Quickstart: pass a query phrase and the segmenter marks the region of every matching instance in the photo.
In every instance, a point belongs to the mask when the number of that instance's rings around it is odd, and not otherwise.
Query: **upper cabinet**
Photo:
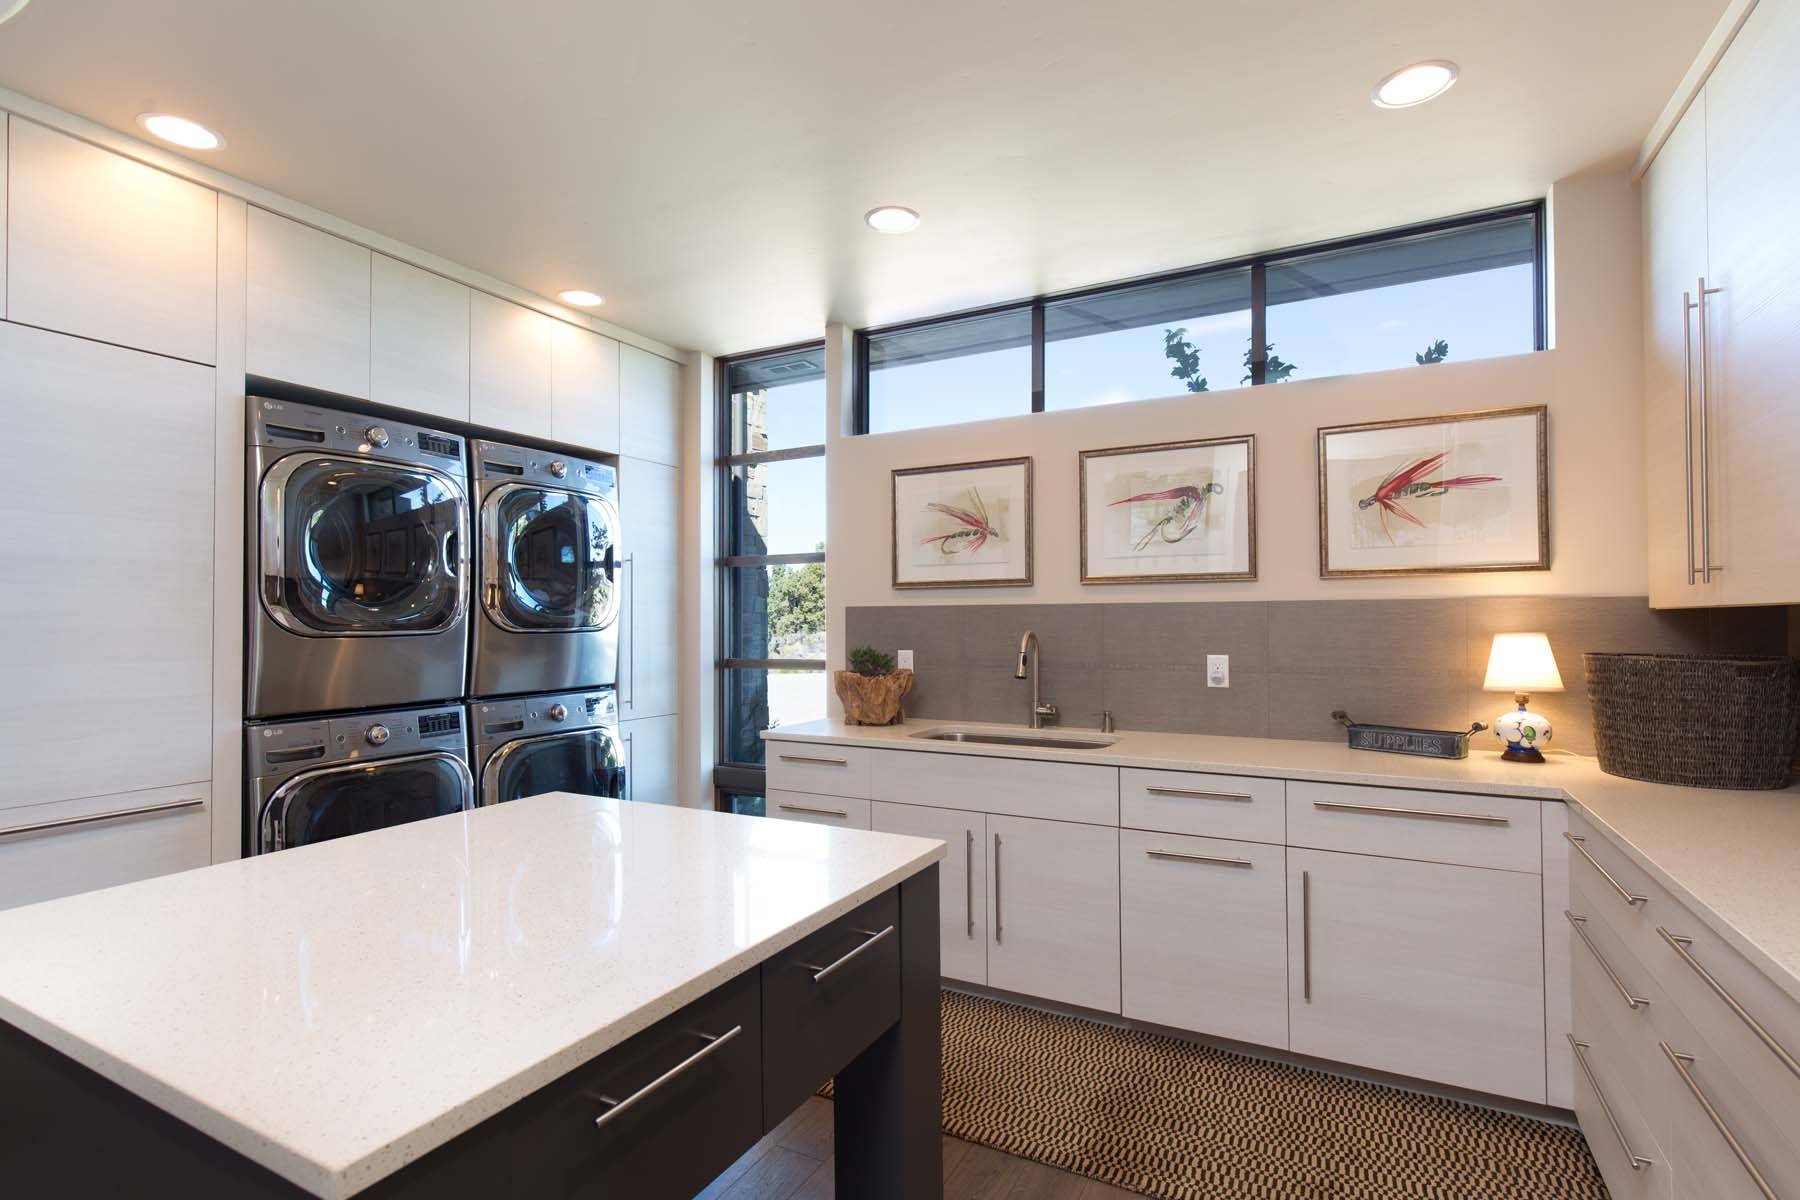
[[[371,290],[371,367],[370,398],[376,402],[457,421],[469,421],[471,408],[471,291],[468,287],[380,254],[373,255]]]
[[[1791,469],[1792,446],[1800,443],[1800,407],[1792,399],[1793,380],[1800,377],[1800,239],[1792,233],[1791,200],[1800,185],[1800,94],[1791,84],[1791,64],[1800,58],[1800,2],[1764,2],[1752,12],[1646,175],[1644,194],[1646,261],[1646,391],[1651,597],[1657,607],[1800,603],[1800,539],[1792,538],[1788,516],[1800,506],[1800,474]]]
[[[673,466],[679,466],[680,368],[676,363],[629,345],[620,346],[620,454]]]
[[[551,437],[551,357],[557,321],[538,312],[483,293],[473,293],[471,303],[471,420],[476,424],[533,437]]]
[[[6,214],[7,320],[207,364],[215,362],[217,223],[217,196],[211,190],[17,117],[8,117],[10,147]]]
[[[252,206],[248,212],[246,368],[248,373],[357,397],[370,396],[372,254],[368,249]]]
[[[586,329],[558,322],[553,332],[551,382],[551,433],[557,440],[605,452],[618,453],[620,448],[620,349],[617,342]]]

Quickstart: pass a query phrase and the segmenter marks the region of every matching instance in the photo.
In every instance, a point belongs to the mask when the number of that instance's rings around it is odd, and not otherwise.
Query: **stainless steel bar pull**
[[[1510,825],[1510,818],[1487,814],[1419,809],[1358,804],[1334,801],[1314,801],[1313,808],[1321,810],[1351,812],[1379,815],[1489,825]]]
[[[205,804],[205,798],[195,797],[161,803],[36,822],[0,828],[0,838],[10,837],[114,821],[144,817],[200,807]]]
[[[1302,892],[1301,902],[1302,932],[1303,1000],[1310,1004],[1312,997],[1311,930],[1311,904],[1310,872],[1303,870],[1301,874]]]
[[[847,810],[841,809],[818,807],[782,802],[778,802],[777,806],[778,810],[843,818],[847,818],[849,814]]]
[[[878,931],[860,930],[854,931],[865,936],[866,940],[828,965],[800,964],[803,968],[814,972],[812,978],[815,983],[821,982],[850,962],[894,933],[897,927],[890,925]]]
[[[1254,799],[1252,795],[1244,794],[1180,788],[1158,785],[1147,785],[1144,790],[1149,794],[1161,796],[1243,802],[1250,802]]]
[[[833,766],[847,766],[848,762],[847,758],[839,757],[783,753],[778,755],[778,759],[783,762],[789,762]]]
[[[1701,582],[1710,582],[1713,573],[1723,571],[1723,567],[1714,563],[1711,550],[1709,395],[1709,341],[1706,297],[1719,293],[1720,288],[1708,288],[1703,275],[1698,281],[1698,333],[1700,345],[1699,370],[1699,420],[1701,572]]]
[[[608,1110],[595,1119],[595,1127],[601,1128],[684,1072],[720,1049],[743,1032],[741,1024],[720,1035],[698,1034],[707,1044],[635,1092],[619,1101],[605,1095],[595,1097],[602,1103],[610,1106]]]
[[[1668,1042],[1661,1042],[1660,1048],[1679,1075],[1682,1081],[1734,1155],[1760,1194],[1768,1200],[1780,1199],[1692,1074],[1690,1067],[1696,1062],[1695,1055],[1675,1051]]]
[[[1636,1153],[1631,1146],[1584,1052],[1590,1047],[1588,1043],[1577,1041],[1570,1032],[1565,1034],[1574,1058],[1592,1089],[1601,1109],[1633,1171],[1638,1173],[1654,1164],[1652,1160]]]
[[[1254,864],[1251,860],[1236,858],[1204,855],[1152,848],[1146,850],[1146,855],[1150,858],[1216,865],[1248,869],[1253,868]]]
[[[1791,1074],[1800,1079],[1800,1062],[1690,953],[1691,938],[1670,933],[1666,928],[1658,926],[1657,933],[1675,952],[1732,1011]]]
[[[975,924],[973,912],[973,846],[974,838],[973,829],[965,830],[965,896],[966,936],[973,940],[975,929]]]
[[[1001,838],[996,832],[993,836],[994,910],[994,936],[996,944],[1003,944],[1002,893],[1001,850]]]
[[[1686,500],[1686,562],[1689,586],[1696,582],[1699,571],[1695,558],[1694,518],[1694,477],[1692,355],[1692,345],[1690,316],[1697,307],[1690,292],[1683,291],[1683,424]]]
[[[1584,836],[1565,832],[1563,836],[1569,843],[1605,880],[1628,905],[1634,908],[1647,903],[1647,897],[1634,894],[1622,884],[1586,849]]]
[[[1595,946],[1585,928],[1586,918],[1574,915],[1571,911],[1565,909],[1565,917],[1618,993],[1623,1002],[1634,1011],[1649,1006],[1650,1000],[1633,994]]]

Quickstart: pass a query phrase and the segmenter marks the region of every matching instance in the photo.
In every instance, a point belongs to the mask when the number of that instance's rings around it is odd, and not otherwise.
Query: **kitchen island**
[[[0,913],[0,1190],[16,1195],[169,1194],[256,1196],[689,1196],[832,1077],[836,1077],[837,1194],[894,1200],[941,1196],[937,841],[554,793]]]

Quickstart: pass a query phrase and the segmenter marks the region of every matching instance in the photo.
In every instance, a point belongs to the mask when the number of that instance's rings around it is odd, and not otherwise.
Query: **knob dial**
[[[364,434],[370,445],[378,448],[387,446],[390,440],[390,435],[384,426],[376,425],[368,428]]]
[[[568,714],[568,710],[566,706],[560,703],[556,703],[548,708],[546,714],[551,720],[559,722],[565,720]]]
[[[552,476],[560,479],[566,477],[568,470],[568,464],[562,460],[553,460],[548,465],[548,469]]]
[[[389,740],[391,732],[387,726],[377,723],[369,727],[365,733],[365,739],[370,745],[381,746]]]

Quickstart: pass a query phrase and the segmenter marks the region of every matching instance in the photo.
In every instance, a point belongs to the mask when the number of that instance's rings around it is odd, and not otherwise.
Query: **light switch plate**
[[[910,649],[897,650],[897,665],[898,669],[913,669],[914,663],[913,651]]]
[[[1208,654],[1207,659],[1207,686],[1211,688],[1229,688],[1229,656]]]

